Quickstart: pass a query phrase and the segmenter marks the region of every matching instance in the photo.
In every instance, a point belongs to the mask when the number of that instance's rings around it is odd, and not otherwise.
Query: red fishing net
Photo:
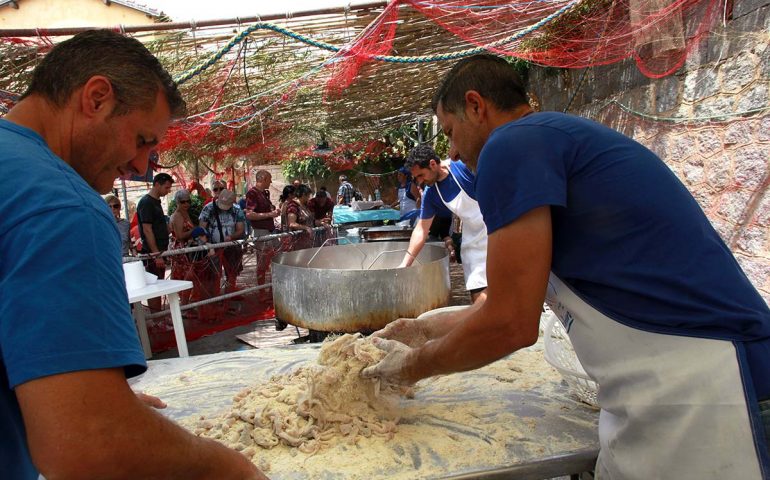
[[[392,50],[399,17],[399,5],[409,5],[460,40],[456,49],[412,61],[419,63],[427,59],[443,61],[452,53],[475,47],[503,55],[521,58],[541,65],[568,68],[581,68],[612,63],[633,57],[641,72],[650,77],[657,78],[671,74],[683,65],[688,52],[726,10],[725,0],[504,0],[394,0],[368,29],[360,35],[353,46],[338,54],[339,60],[330,65],[334,72],[327,85],[327,91],[339,91],[351,85],[363,64],[378,55],[395,54]]]

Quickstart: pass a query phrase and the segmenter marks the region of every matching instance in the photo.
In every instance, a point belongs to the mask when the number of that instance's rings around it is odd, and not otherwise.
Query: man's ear
[[[90,78],[84,85],[80,91],[80,105],[82,113],[88,117],[107,116],[111,114],[116,104],[115,93],[112,84],[108,78],[99,74]]]
[[[477,121],[484,118],[486,114],[486,107],[487,107],[485,99],[475,90],[468,90],[465,94],[465,114],[467,118]]]

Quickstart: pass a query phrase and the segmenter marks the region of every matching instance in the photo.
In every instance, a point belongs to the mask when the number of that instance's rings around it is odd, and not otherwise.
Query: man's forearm
[[[412,233],[404,260],[404,264],[407,266],[411,266],[415,259],[422,249],[427,240],[429,227],[425,228],[423,220],[420,220],[415,227]]]
[[[254,468],[243,455],[213,440],[200,438],[195,436],[148,407],[144,407],[142,413],[134,416],[129,424],[132,428],[123,428],[121,433],[114,433],[109,441],[122,444],[122,448],[113,448],[112,454],[116,457],[110,463],[120,469],[125,465],[127,471],[133,471],[134,475],[125,475],[125,478],[147,478],[153,476],[159,478],[199,479],[210,478],[249,478],[249,471]],[[97,477],[90,471],[87,475]],[[125,452],[134,452],[129,457]]]
[[[156,253],[160,251],[159,249],[150,224],[142,224],[142,227],[146,243],[149,248],[150,252]]]
[[[214,441],[198,438],[142,403],[130,389],[122,376],[122,369],[77,372],[47,377],[17,387],[17,394],[24,415],[30,449],[34,463],[46,478],[148,478],[171,479],[223,478],[254,478],[257,469],[244,456]]]
[[[523,320],[514,311],[505,316],[484,308],[485,302],[480,307],[472,309],[469,314],[457,317],[453,322],[454,326],[448,333],[426,343],[416,351],[417,357],[410,375],[414,381],[436,375],[471,370],[484,366],[517,350],[532,345],[537,339],[537,326],[540,312],[535,313],[537,318]],[[531,326],[534,322],[535,328],[533,337]]]
[[[434,315],[424,319],[420,319],[425,335],[430,339],[436,339],[444,336],[472,315],[476,311],[480,308],[483,302],[477,302],[462,310],[446,312]]]

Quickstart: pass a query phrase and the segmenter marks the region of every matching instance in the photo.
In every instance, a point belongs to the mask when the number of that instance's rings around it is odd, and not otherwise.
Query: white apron
[[[406,188],[398,188],[398,198],[400,206],[400,216],[402,217],[406,214],[412,211],[416,210],[416,201],[411,199],[406,196],[407,193]]]
[[[449,175],[458,186],[460,193],[450,202],[445,201],[437,184],[434,186],[441,200],[451,212],[458,216],[463,222],[462,234],[461,255],[465,281],[467,290],[472,290],[487,287],[486,268],[487,244],[487,231],[477,201],[470,197],[462,188],[452,173],[450,168]]]
[[[629,327],[607,317],[586,303],[551,272],[545,300],[562,322],[586,373],[600,385],[598,398],[601,409],[599,421],[600,453],[596,468],[597,479],[670,479],[683,480],[732,479],[751,480],[763,478],[757,448],[754,441],[735,345],[729,341],[653,333]]]

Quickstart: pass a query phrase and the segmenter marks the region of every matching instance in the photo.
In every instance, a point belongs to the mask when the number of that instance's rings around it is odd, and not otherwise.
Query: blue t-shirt
[[[449,166],[450,174],[444,179],[425,189],[421,205],[420,218],[425,219],[433,218],[434,216],[445,217],[451,216],[452,212],[448,209],[442,200],[441,197],[447,202],[451,202],[460,192],[461,187],[471,198],[476,199],[475,190],[475,177],[468,167],[461,161],[450,161]],[[439,195],[436,190],[440,190],[441,198]],[[455,181],[452,176],[457,180]]]
[[[105,202],[72,168],[52,153],[42,138],[31,130],[0,119],[0,212],[0,293],[0,425],[4,426],[0,446],[0,463],[3,479],[36,479],[38,474],[31,461],[18,402],[12,389],[28,381],[55,374],[84,370],[123,367],[128,377],[146,370],[146,362],[130,312],[122,267],[121,242],[116,223]]]
[[[652,332],[722,339],[744,342],[751,374],[760,399],[770,395],[770,311],[688,190],[658,157],[642,145],[609,128],[589,120],[558,113],[534,113],[495,129],[480,153],[476,187],[479,204],[490,235],[536,207],[551,205],[553,236],[552,271],[598,311],[628,326]]]

